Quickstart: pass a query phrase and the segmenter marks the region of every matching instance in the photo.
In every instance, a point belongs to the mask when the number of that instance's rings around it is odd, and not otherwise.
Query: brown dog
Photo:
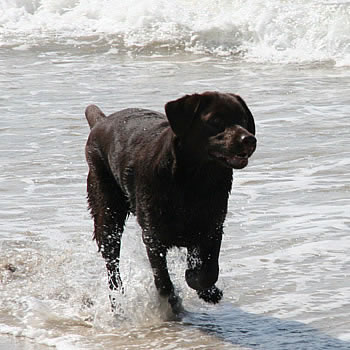
[[[154,275],[155,285],[161,296],[166,296],[175,314],[180,308],[180,301],[176,294],[168,273],[166,259],[167,250],[172,247],[186,247],[188,267],[185,275],[187,284],[198,292],[199,297],[210,303],[218,303],[222,297],[222,292],[215,286],[219,272],[218,260],[228,199],[232,181],[232,169],[243,169],[256,148],[254,119],[246,104],[238,95],[213,92],[206,92],[202,94],[187,95],[177,100],[168,102],[165,107],[166,116],[160,113],[143,109],[125,109],[107,117],[94,105],[87,107],[86,114],[91,130],[86,147],[86,156],[89,167],[87,185],[89,206],[94,220],[94,237],[106,262],[111,290],[121,288],[119,268],[120,244],[126,218],[131,213],[135,214],[142,229],[143,239]]]

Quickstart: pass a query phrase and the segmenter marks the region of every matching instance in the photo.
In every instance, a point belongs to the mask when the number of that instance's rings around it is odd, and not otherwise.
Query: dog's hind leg
[[[91,156],[89,163],[89,171],[87,183],[88,199],[89,205],[94,221],[94,237],[105,261],[108,273],[108,277],[109,287],[111,291],[122,290],[122,282],[120,276],[120,271],[119,267],[120,257],[121,237],[124,229],[125,221],[129,212],[129,206],[124,194],[111,173],[104,165],[102,160],[96,158],[92,161]],[[112,308],[115,308],[115,301],[111,295]]]

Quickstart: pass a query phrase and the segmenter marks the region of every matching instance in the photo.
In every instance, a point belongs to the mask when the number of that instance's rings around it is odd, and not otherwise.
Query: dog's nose
[[[244,135],[246,136],[242,136],[241,141],[245,146],[251,147],[255,147],[256,145],[256,138],[254,136],[250,135]]]
[[[251,154],[255,151],[256,145],[256,138],[252,135],[246,135],[241,137],[241,141],[243,145],[243,147],[247,150],[249,154]]]

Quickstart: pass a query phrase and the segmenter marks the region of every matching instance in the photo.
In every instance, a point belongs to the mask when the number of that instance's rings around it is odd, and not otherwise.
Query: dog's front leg
[[[189,248],[187,258],[188,268],[185,275],[188,286],[196,290],[199,297],[205,301],[214,304],[219,302],[223,295],[222,291],[215,286],[219,273],[219,266],[218,262],[221,243],[221,235],[220,235],[197,246]]]
[[[167,248],[158,242],[153,240],[145,239],[145,233],[144,235],[144,240],[146,247],[147,253],[153,272],[155,285],[160,295],[160,296],[168,298],[168,301],[174,313],[177,314],[181,312],[182,308],[181,299],[176,295],[175,290],[170,278],[168,271],[166,257],[167,252]]]

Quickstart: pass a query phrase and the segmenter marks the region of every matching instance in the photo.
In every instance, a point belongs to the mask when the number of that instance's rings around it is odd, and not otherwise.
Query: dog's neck
[[[186,145],[178,138],[174,135],[171,145],[172,172],[175,179],[179,182],[184,184],[199,183],[207,183],[208,185],[212,182],[216,182],[219,177],[225,182],[229,183],[228,187],[231,188],[232,174],[232,169],[225,168],[205,157],[198,157],[198,154],[186,148]],[[199,178],[201,181],[197,182]]]
[[[152,167],[147,170],[153,175],[158,174],[162,179],[167,178],[171,181],[175,181],[180,187],[191,188],[200,186],[212,189],[218,187],[230,191],[232,180],[232,169],[226,168],[221,166],[215,162],[210,160],[206,157],[201,156],[193,150],[187,147],[185,142],[176,136],[170,128],[166,128],[159,136],[162,142],[158,142],[159,148],[150,150],[153,155]]]

